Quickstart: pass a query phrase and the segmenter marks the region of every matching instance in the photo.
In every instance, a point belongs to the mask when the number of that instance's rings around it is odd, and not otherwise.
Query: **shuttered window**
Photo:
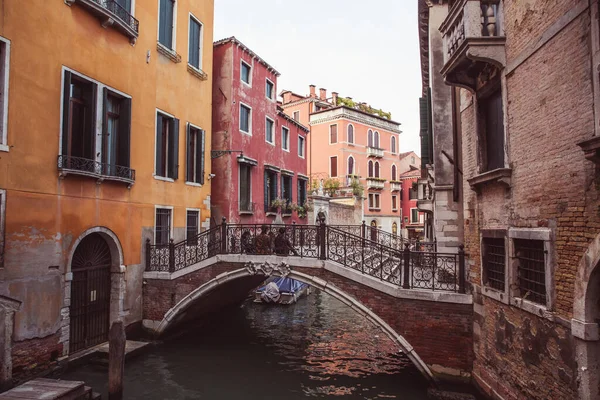
[[[354,143],[354,129],[353,125],[348,125],[347,130],[347,142],[350,143]]]
[[[373,171],[373,161],[370,160],[368,163],[368,177],[372,177],[374,176],[373,173],[374,169]]]
[[[186,131],[186,181],[200,184],[204,184],[205,166],[205,160],[204,156],[205,150],[205,131],[199,128],[195,127],[188,123]]]
[[[5,145],[7,144],[7,128],[6,124],[7,120],[7,114],[6,116],[8,101],[8,83],[10,64],[9,56],[10,52],[10,42],[0,37],[0,144]]]
[[[411,223],[418,223],[419,221],[419,213],[417,208],[412,208],[411,211]]]
[[[333,144],[337,143],[337,125],[330,125],[330,143]]]
[[[170,178],[174,180],[178,179],[178,169],[179,165],[178,161],[179,143],[179,120],[157,112],[156,133],[156,147],[155,176]]]
[[[482,168],[486,171],[490,171],[495,169],[504,167],[504,134],[502,97],[501,90],[498,89],[488,97],[479,101],[480,116],[483,120],[485,148],[480,150],[485,151],[484,158],[485,162]]]
[[[240,130],[246,133],[251,133],[251,109],[245,105],[241,104],[240,107]]]
[[[334,157],[330,157],[330,177],[337,177],[337,156],[332,156]]]
[[[299,206],[303,206],[306,202],[307,198],[307,181],[304,179],[298,178],[297,183],[298,186],[297,203]]]
[[[397,210],[397,196],[393,195],[392,198],[392,210]]]
[[[252,168],[249,164],[241,163],[239,165],[239,211],[244,212],[254,212],[253,204],[251,198],[251,168]]]
[[[293,194],[292,185],[292,176],[282,174],[281,177],[282,184],[281,191],[281,198],[285,200],[286,200],[288,207],[292,202],[292,192]]]
[[[368,130],[368,144],[367,142],[368,147],[373,147],[373,132],[372,130]]]
[[[102,152],[102,161],[104,164],[104,174],[113,176],[119,174],[117,166],[130,167],[130,161],[131,108],[131,99],[123,97],[105,88],[103,90],[103,129]]]
[[[199,210],[187,210],[186,221],[186,239],[189,245],[195,245],[197,242],[197,237],[199,229]]]
[[[380,167],[379,162],[375,162],[375,177],[378,178],[380,177]]]
[[[391,174],[391,179],[392,181],[396,181],[397,177],[397,173],[396,166],[394,165],[392,165]]]
[[[265,212],[274,211],[271,205],[274,200],[278,197],[278,176],[277,172],[270,170],[265,170],[264,177],[264,208]]]
[[[68,71],[65,71],[64,84],[63,125],[62,150],[62,154],[69,157],[69,162],[76,163],[78,159],[95,160],[95,143],[96,99],[97,85]]]
[[[175,0],[159,0],[159,43],[170,49],[173,49],[173,41],[174,19],[174,10]]]
[[[201,69],[201,47],[202,31],[202,27],[201,23],[194,18],[195,17],[190,16],[189,29],[189,56],[189,64],[198,69]]]

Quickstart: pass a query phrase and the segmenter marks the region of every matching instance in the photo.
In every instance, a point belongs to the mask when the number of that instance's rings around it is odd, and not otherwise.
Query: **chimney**
[[[311,98],[315,98],[316,96],[315,90],[316,86],[314,85],[309,85],[310,92],[310,96]]]
[[[291,102],[292,92],[288,91],[286,91],[282,93],[283,100],[283,104],[287,104],[287,103]]]
[[[322,88],[320,88],[320,100],[326,100],[327,96],[326,94],[326,92],[327,94],[326,89]]]
[[[337,105],[337,101],[338,93],[336,92],[332,92],[332,103],[335,107]]]

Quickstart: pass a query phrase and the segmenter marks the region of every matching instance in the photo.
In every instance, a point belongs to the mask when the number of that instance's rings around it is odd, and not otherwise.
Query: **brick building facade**
[[[454,198],[462,208],[456,213],[464,234],[465,249],[469,256],[469,277],[474,297],[474,348],[473,381],[490,397],[506,399],[600,399],[599,372],[600,345],[598,341],[600,233],[598,169],[599,52],[598,1],[573,1],[535,2],[462,0],[434,3],[419,0],[420,31],[423,77],[423,94],[431,106],[431,116],[423,118],[435,128],[427,139],[433,140],[434,158],[442,154],[456,170]],[[447,131],[435,130],[436,122],[445,119],[450,123]],[[433,196],[439,196],[436,179]],[[436,235],[442,227],[436,224]]]

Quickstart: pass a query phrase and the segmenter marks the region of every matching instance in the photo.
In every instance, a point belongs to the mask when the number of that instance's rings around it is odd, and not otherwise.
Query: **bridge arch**
[[[403,336],[399,334],[388,324],[371,310],[352,296],[337,287],[330,282],[308,274],[293,270],[282,270],[258,271],[250,266],[246,266],[220,275],[201,285],[186,296],[173,307],[167,311],[155,330],[156,334],[161,335],[176,321],[178,315],[184,312],[198,300],[223,284],[237,279],[264,274],[265,278],[271,275],[284,275],[318,288],[342,302],[373,323],[395,343],[399,346],[426,379],[432,382],[438,381],[428,366],[419,356],[413,347]]]

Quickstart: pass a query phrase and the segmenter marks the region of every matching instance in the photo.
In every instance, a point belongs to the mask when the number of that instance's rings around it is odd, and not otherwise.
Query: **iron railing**
[[[441,253],[429,251],[414,251],[409,241],[404,244],[404,248],[388,246],[363,235],[365,229],[360,226],[295,225],[239,224],[227,224],[224,220],[223,223],[197,235],[193,240],[188,239],[177,243],[171,242],[165,245],[151,245],[149,238],[146,243],[146,271],[157,271],[174,272],[212,257],[218,254],[238,254],[294,256],[332,261],[370,276],[406,289],[427,289],[465,293],[465,256],[462,246],[457,254]]]
[[[124,8],[115,0],[92,0],[96,3],[109,11],[117,17],[133,30],[134,32],[139,33],[139,22],[136,18],[132,16],[130,12]]]
[[[90,159],[65,155],[58,155],[58,170],[64,173],[70,173],[90,176],[101,179],[116,180],[132,183],[135,181],[135,170],[128,167],[105,163],[103,163]]]

